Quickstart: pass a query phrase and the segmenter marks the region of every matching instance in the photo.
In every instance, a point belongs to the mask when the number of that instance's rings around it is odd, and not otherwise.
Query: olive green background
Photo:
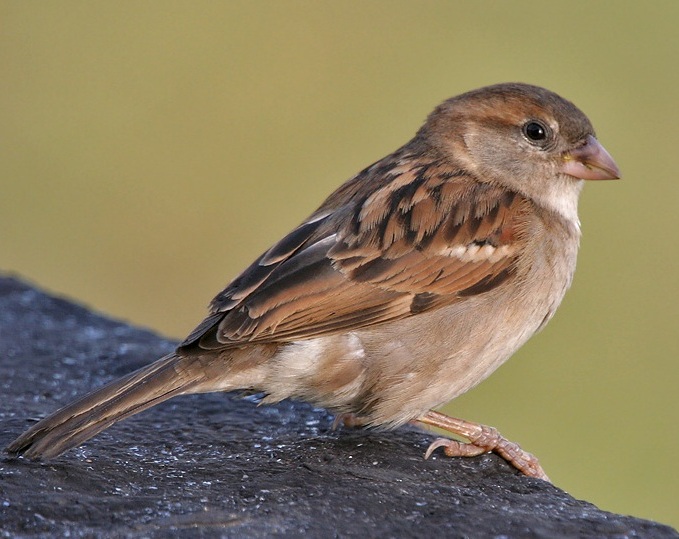
[[[485,84],[518,80],[543,85],[571,99],[591,117],[600,139],[623,170],[623,181],[588,183],[581,199],[582,247],[574,285],[552,323],[487,381],[446,408],[449,413],[496,426],[506,435],[537,455],[556,485],[605,509],[679,525],[678,422],[679,179],[676,172],[679,149],[679,2],[598,2],[207,2],[193,1],[44,2],[0,1],[0,268],[111,314],[179,339],[202,318],[207,302],[252,259],[305,217],[343,180],[409,139],[433,107],[447,97]]]

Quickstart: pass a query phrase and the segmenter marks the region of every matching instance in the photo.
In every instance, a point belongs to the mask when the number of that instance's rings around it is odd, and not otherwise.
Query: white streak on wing
[[[324,246],[328,247],[336,242],[337,235],[338,234],[334,233],[327,236],[312,244],[305,249],[311,249],[315,247],[320,247]]]
[[[329,210],[325,210],[327,211],[322,212],[317,215],[313,216],[307,220],[304,224],[309,224],[314,223],[323,219],[330,215],[333,212]]]
[[[499,247],[495,247],[489,244],[483,245],[471,244],[469,245],[458,245],[442,250],[441,255],[459,259],[463,262],[475,263],[487,261],[494,263],[513,254],[514,248],[510,245],[503,245]]]

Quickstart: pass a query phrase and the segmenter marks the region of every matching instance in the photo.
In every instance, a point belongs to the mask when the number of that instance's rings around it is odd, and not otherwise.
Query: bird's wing
[[[266,252],[213,300],[210,314],[181,345],[210,349],[235,347],[247,343],[267,343],[297,340],[369,326],[427,311],[494,288],[511,276],[520,252],[519,245],[531,216],[531,202],[518,194],[474,180],[462,172],[450,172],[435,163],[425,165],[403,164],[381,179],[382,187],[355,191],[339,207],[329,208],[328,204]]]

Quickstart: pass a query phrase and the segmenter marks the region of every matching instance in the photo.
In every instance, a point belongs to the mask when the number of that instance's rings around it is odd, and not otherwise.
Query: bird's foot
[[[495,452],[527,476],[550,481],[535,456],[521,449],[519,445],[504,438],[495,428],[459,419],[453,418],[435,411],[430,411],[416,419],[422,423],[437,427],[468,439],[469,444],[446,438],[440,438],[434,441],[428,448],[425,454],[425,460],[438,448],[443,447],[445,455],[451,457],[465,457],[476,456],[488,452]]]

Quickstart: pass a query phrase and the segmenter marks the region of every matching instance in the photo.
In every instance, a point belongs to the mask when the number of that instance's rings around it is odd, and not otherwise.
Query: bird
[[[619,167],[597,139],[589,118],[573,103],[545,88],[523,83],[500,83],[462,93],[438,105],[410,141],[341,184],[309,217],[260,256],[211,301],[207,317],[169,354],[88,394],[37,422],[6,447],[8,455],[36,460],[53,458],[93,437],[116,422],[178,395],[239,390],[262,393],[263,404],[295,398],[327,409],[348,426],[389,429],[412,423],[438,427],[467,441],[441,437],[430,444],[425,457],[440,447],[448,457],[497,453],[526,476],[549,480],[537,458],[501,435],[495,428],[448,416],[435,410],[484,380],[551,319],[573,279],[581,232],[577,208],[579,195],[586,180],[620,179]]]

